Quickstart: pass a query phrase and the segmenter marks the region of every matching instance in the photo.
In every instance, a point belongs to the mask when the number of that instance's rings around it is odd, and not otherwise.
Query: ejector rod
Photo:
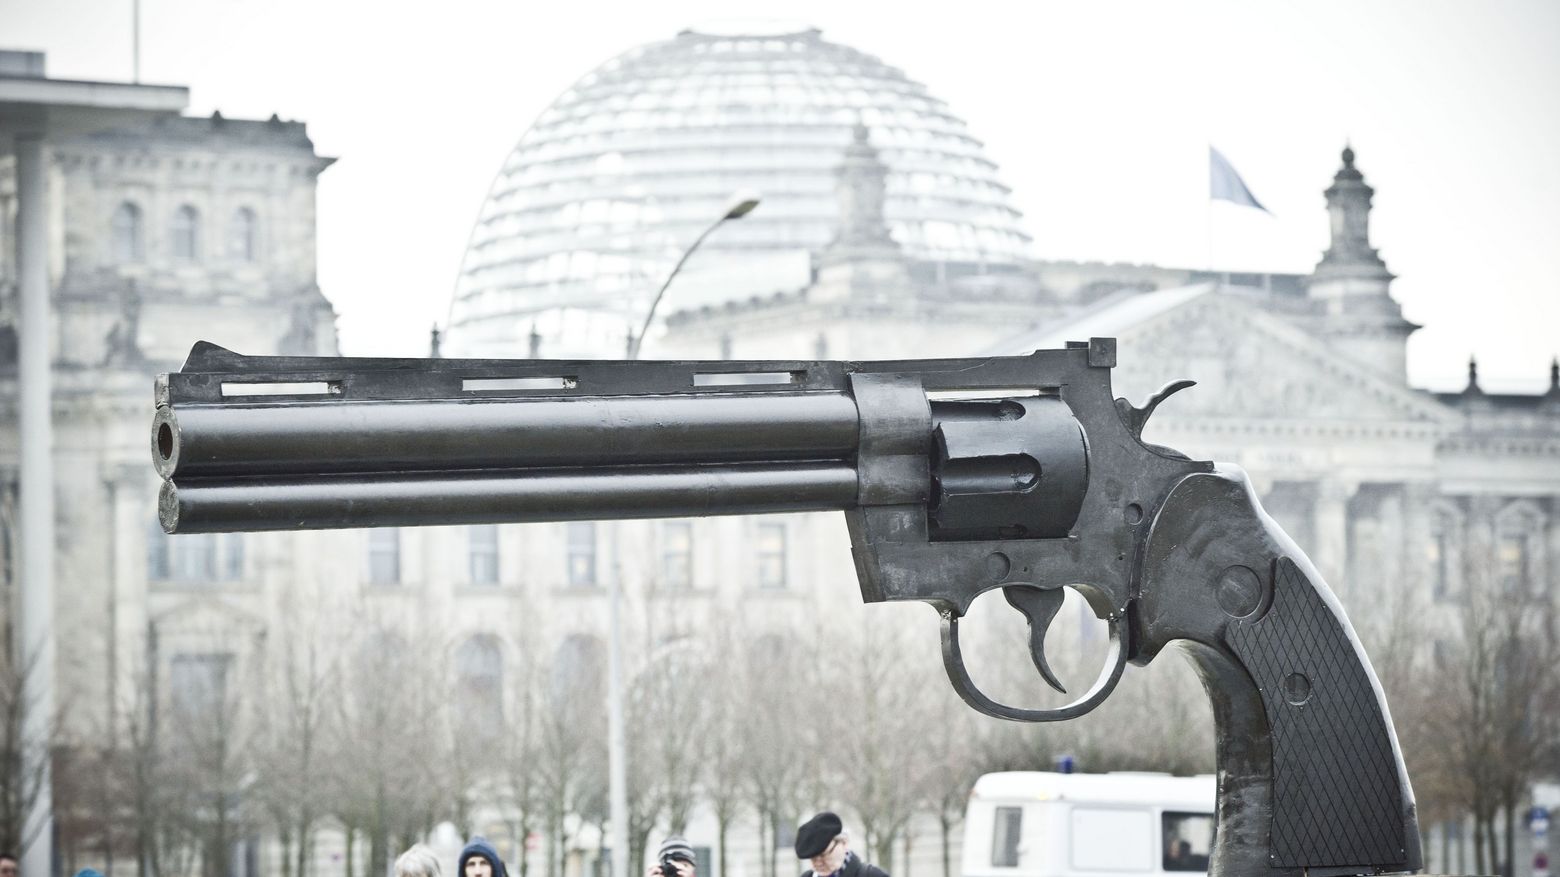
[[[159,498],[159,520],[168,533],[184,533],[673,517],[837,510],[853,507],[857,497],[857,473],[850,464],[834,462],[794,462],[781,465],[750,464],[619,467],[615,469],[404,473],[381,475],[347,474],[324,477],[196,478],[165,481]]]
[[[840,392],[770,393],[758,395],[642,396],[430,401],[300,401],[174,405],[158,408],[151,435],[154,461],[163,478],[317,475],[395,471],[516,469],[521,468],[829,460],[852,461],[857,451],[858,417],[854,400]]]

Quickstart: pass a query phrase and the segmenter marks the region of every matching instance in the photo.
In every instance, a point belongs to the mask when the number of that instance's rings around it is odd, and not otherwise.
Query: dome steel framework
[[[991,161],[963,122],[921,85],[874,57],[822,38],[816,29],[769,35],[724,35],[685,30],[673,39],[630,50],[589,73],[555,101],[524,134],[495,180],[472,235],[451,307],[448,336],[452,353],[513,356],[539,318],[546,333],[621,337],[677,257],[738,189],[757,189],[764,202],[752,215],[712,236],[677,283],[698,287],[687,275],[701,270],[734,298],[755,293],[773,266],[792,265],[791,272],[777,271],[768,291],[795,286],[796,266],[828,244],[837,225],[836,171],[856,124],[866,125],[888,171],[885,213],[893,236],[910,259],[1014,267],[1026,257],[1029,240]]]

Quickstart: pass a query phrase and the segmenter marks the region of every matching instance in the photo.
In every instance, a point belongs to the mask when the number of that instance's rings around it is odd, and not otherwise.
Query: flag
[[[1211,145],[1209,149],[1210,173],[1210,200],[1224,200],[1239,205],[1252,207],[1268,212],[1266,208],[1258,202],[1228,160]]]

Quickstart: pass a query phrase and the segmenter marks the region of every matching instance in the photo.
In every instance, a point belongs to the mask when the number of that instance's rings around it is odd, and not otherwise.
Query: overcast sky
[[[1377,195],[1372,238],[1398,280],[1393,289],[1409,318],[1426,326],[1409,342],[1410,373],[1421,386],[1460,388],[1468,354],[1478,354],[1486,389],[1542,390],[1550,357],[1560,351],[1560,3],[1545,0],[1259,3],[933,3],[921,14],[902,3],[744,3],[733,0],[550,4],[469,0],[416,3],[319,0],[141,0],[142,82],[189,85],[192,114],[305,120],[320,153],[339,158],[319,184],[320,283],[339,311],[344,353],[421,355],[430,325],[443,319],[471,225],[502,160],[537,115],[574,80],[625,49],[710,21],[783,16],[898,66],[952,106],[997,163],[1042,257],[1308,272],[1327,240],[1323,197],[1346,138]],[[0,47],[46,50],[52,77],[115,80],[131,78],[131,0],[0,0]],[[1211,141],[1228,157],[1273,215],[1206,201],[1206,147]]]

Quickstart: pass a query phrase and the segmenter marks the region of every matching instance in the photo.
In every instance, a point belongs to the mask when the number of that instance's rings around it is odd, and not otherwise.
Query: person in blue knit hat
[[[456,877],[508,877],[504,863],[492,845],[484,838],[476,836],[461,850]]]

